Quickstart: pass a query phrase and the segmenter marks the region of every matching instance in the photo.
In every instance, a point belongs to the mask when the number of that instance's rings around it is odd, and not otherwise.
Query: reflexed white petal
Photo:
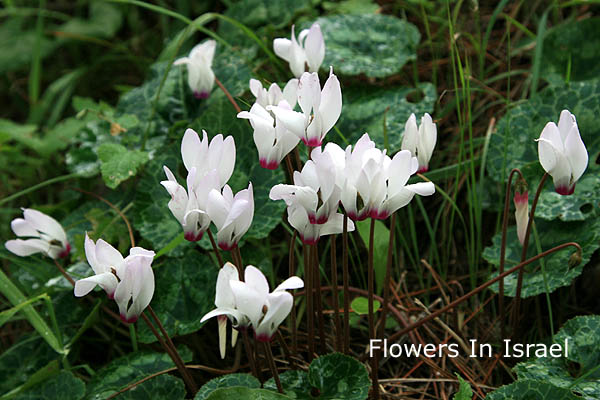
[[[277,292],[268,295],[268,310],[264,317],[258,326],[254,325],[256,338],[260,341],[269,341],[276,331],[279,326],[289,314],[292,308],[293,302],[293,296],[286,292]]]
[[[543,139],[538,139],[538,154],[540,163],[545,171],[549,173],[554,169],[558,161],[559,151],[555,147],[549,140]]]
[[[391,193],[394,194],[402,188],[408,181],[412,173],[415,172],[411,170],[414,168],[413,163],[414,158],[412,153],[408,150],[402,150],[396,154],[392,160],[390,167],[390,173],[388,186]]]
[[[236,151],[235,144],[233,136],[229,136],[224,139],[222,147],[222,152],[218,156],[219,163],[217,169],[219,174],[220,182],[221,186],[225,185],[230,178],[233,172],[235,165],[236,155]]]
[[[304,287],[304,283],[302,279],[296,276],[292,276],[277,286],[273,292],[295,289],[303,288]]]
[[[431,117],[428,113],[425,113],[421,120],[421,124],[419,127],[419,144],[418,157],[420,166],[427,166],[429,161],[430,160],[437,141],[437,128]]]
[[[30,239],[24,240],[20,239],[5,241],[5,247],[11,252],[17,255],[22,257],[31,255],[40,252],[47,253],[49,249],[49,243],[43,240],[39,239]]]
[[[206,211],[219,230],[224,225],[228,215],[229,211],[229,205],[225,202],[223,197],[217,190],[213,189],[209,194],[208,198],[207,207]]]
[[[234,319],[234,326],[246,326],[247,319],[245,315],[237,310],[228,308],[218,308],[209,312],[203,316],[200,322],[202,323],[211,318],[222,315],[226,315]]]
[[[292,44],[291,40],[283,38],[276,38],[273,42],[273,46],[274,52],[277,56],[289,62],[290,60],[290,55]]]
[[[407,185],[404,188],[422,196],[429,196],[434,194],[435,192],[435,185],[431,182],[419,182],[419,183]]]
[[[283,98],[289,105],[292,110],[297,101],[297,93],[299,80],[296,78],[294,78],[289,80],[283,90]]]
[[[99,274],[104,272],[108,272],[103,267],[98,261],[96,255],[96,246],[92,239],[91,240],[86,232],[84,243],[84,247],[87,261],[93,270],[95,274]]]
[[[17,236],[28,237],[34,237],[38,238],[40,235],[39,233],[29,222],[22,218],[17,218],[11,221],[11,228]]]
[[[300,78],[297,91],[298,103],[301,109],[305,115],[308,115],[319,110],[321,99],[321,89],[318,74],[316,73],[310,73],[304,72]]]
[[[325,54],[325,45],[322,33],[319,24],[314,23],[311,27],[306,37],[304,44],[304,46],[306,53],[307,62],[310,72],[317,72],[323,61]]]
[[[275,106],[269,106],[266,110],[272,111],[275,115],[285,126],[289,130],[294,134],[300,138],[303,138],[305,134],[305,118],[304,114],[287,109],[283,107]]]
[[[257,291],[257,292],[264,300],[269,293],[269,285],[267,280],[263,273],[257,268],[249,264],[245,269],[244,274],[244,279],[246,284],[250,287]]]
[[[66,234],[60,223],[53,218],[45,214],[33,209],[23,209],[24,219],[34,228],[40,232],[45,233],[50,236],[50,237],[59,241],[65,245],[67,242]]]
[[[190,63],[190,59],[187,57],[183,57],[174,61],[173,65],[179,65],[186,64]]]
[[[120,252],[113,247],[102,239],[98,239],[96,243],[96,258],[99,264],[105,266],[110,267],[114,267],[119,274],[118,268],[123,262],[123,258]]]
[[[577,125],[576,122],[575,116],[566,109],[561,112],[559,119],[558,128],[562,142],[565,142],[569,133],[570,133],[572,127]]]
[[[215,305],[219,308],[235,308],[235,298],[229,284],[231,280],[239,281],[238,270],[233,264],[227,262],[220,270],[217,278],[215,300]]]
[[[565,141],[565,154],[571,165],[572,182],[576,182],[582,175],[586,169],[588,164],[588,153],[584,144],[580,136],[578,128],[576,124],[574,124]]]
[[[417,147],[418,139],[418,129],[415,115],[413,112],[409,117],[406,123],[402,142],[401,147],[402,150],[408,150],[414,156],[416,156]]]
[[[331,72],[329,77],[325,83],[322,91],[321,104],[319,109],[319,113],[322,119],[322,136],[330,130],[335,124],[339,118],[342,108],[342,98],[340,84],[336,76]]]
[[[77,297],[81,297],[86,295],[95,288],[96,284],[103,288],[109,296],[112,296],[114,293],[118,283],[116,276],[110,272],[106,272],[76,281],[74,288],[74,295]]]
[[[143,257],[136,256],[129,261],[129,267],[132,271],[134,278],[132,289],[132,296],[133,300],[127,315],[129,320],[132,316],[139,317],[145,308],[150,304],[155,288],[154,274],[149,262]]]
[[[265,297],[244,282],[234,281],[230,281],[230,285],[235,297],[237,310],[248,317],[253,326],[257,326],[262,314],[262,309],[265,301]]]
[[[191,129],[187,129],[182,140],[181,147],[181,151],[183,162],[185,166],[188,171],[196,165],[196,160],[198,156],[203,155],[201,152],[201,143],[200,139],[198,135],[195,131]]]

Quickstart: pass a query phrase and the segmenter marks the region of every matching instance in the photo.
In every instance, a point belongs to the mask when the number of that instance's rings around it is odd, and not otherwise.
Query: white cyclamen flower
[[[296,276],[292,276],[279,285],[272,293],[269,293],[269,285],[267,280],[259,269],[251,265],[246,267],[244,275],[244,282],[237,280],[230,280],[230,285],[235,298],[236,308],[249,319],[255,333],[255,337],[258,341],[267,342],[271,340],[280,325],[290,312],[293,304],[293,296],[285,290],[302,288],[305,285],[302,279]]]
[[[11,221],[11,228],[16,235],[27,239],[22,239],[10,240],[5,243],[5,247],[11,252],[19,256],[23,257],[38,253],[42,253],[53,259],[68,257],[71,248],[64,230],[60,224],[53,218],[37,210],[23,208],[23,212],[24,218],[17,218]]]
[[[294,181],[294,185],[277,184],[271,190],[269,196],[271,200],[284,200],[288,206],[297,206],[305,209],[311,224],[323,224],[327,222],[330,216],[337,211],[340,199],[340,189],[336,184],[336,171],[335,166],[330,154],[321,152],[320,149],[314,149],[313,154],[314,160],[308,160],[304,166],[301,172],[295,171],[293,177]]]
[[[556,192],[562,195],[571,195],[574,191],[576,182],[581,177],[588,165],[588,153],[580,135],[575,116],[567,110],[563,110],[560,115],[558,126],[553,122],[548,122],[542,132],[538,140],[538,151],[540,163],[546,172],[553,177]]]
[[[117,287],[114,295],[114,299],[118,304],[121,319],[127,323],[131,323],[136,322],[140,315],[149,304],[153,296],[155,286],[153,270],[151,266],[155,253],[139,247],[135,247],[130,250],[130,254],[125,260]]]
[[[430,115],[426,112],[421,119],[421,124],[417,127],[415,114],[411,114],[405,125],[405,129],[401,147],[401,149],[410,151],[413,156],[417,157],[419,165],[417,173],[422,173],[427,171],[430,160],[437,141],[437,128]]]
[[[225,358],[226,348],[226,334],[227,320],[230,319],[235,329],[232,329],[232,347],[235,345],[237,337],[237,329],[245,329],[250,323],[249,319],[242,313],[236,310],[235,298],[229,282],[232,281],[239,281],[238,272],[237,268],[232,264],[228,262],[220,269],[217,279],[215,298],[215,305],[217,308],[211,311],[202,317],[201,323],[211,318],[216,316],[218,321],[219,346],[221,358]]]
[[[274,39],[273,46],[275,54],[289,63],[291,70],[295,77],[299,77],[304,73],[307,63],[309,72],[317,72],[323,61],[325,53],[325,45],[322,33],[320,27],[317,23],[313,23],[310,29],[306,29],[301,31],[297,39],[296,39],[293,25],[292,30],[291,39],[280,38]]]
[[[187,241],[199,241],[202,237],[204,233],[209,227],[211,221],[208,215],[205,211],[209,192],[213,189],[220,189],[219,184],[219,178],[216,170],[209,172],[201,179],[196,187],[193,186],[196,179],[196,168],[192,167],[187,178],[187,190],[181,185],[177,181],[174,175],[167,166],[163,166],[166,175],[168,180],[160,182],[171,195],[171,199],[168,204],[169,209],[182,226],[184,230],[184,236]]]
[[[329,77],[321,90],[318,73],[303,73],[298,84],[298,103],[303,112],[296,112],[283,107],[275,106],[270,106],[266,109],[271,111],[280,119],[289,130],[295,134],[307,145],[313,147],[320,146],[325,136],[337,121],[341,113],[342,105],[342,98],[340,84],[337,78],[333,73],[333,68],[331,68]]]
[[[212,70],[212,66],[216,45],[215,40],[208,40],[203,43],[196,45],[190,52],[188,57],[183,57],[176,60],[173,65],[187,64],[188,84],[195,97],[199,99],[204,99],[208,98],[212,90],[215,80],[215,76]]]
[[[85,243],[85,251],[88,262],[94,271],[95,275],[75,282],[74,293],[76,297],[86,296],[97,284],[104,289],[110,299],[114,299],[119,307],[121,319],[127,323],[135,322],[150,302],[154,291],[154,276],[151,266],[155,253],[137,246],[130,250],[129,256],[123,258],[119,251],[100,238],[95,244],[86,234]]]
[[[388,176],[387,179],[386,196],[380,207],[373,208],[370,214],[371,218],[380,219],[385,219],[392,213],[408,204],[416,194],[423,196],[428,196],[434,194],[435,190],[435,185],[431,182],[421,182],[413,184],[407,184],[410,176],[416,173],[419,165],[417,160],[408,150],[402,150],[395,155],[391,161],[389,168],[386,172]]]
[[[220,248],[224,250],[231,250],[236,247],[239,241],[249,228],[252,222],[254,211],[254,201],[252,184],[250,183],[247,189],[243,189],[234,196],[232,191],[228,184],[224,186],[222,192],[214,189],[209,193],[207,208],[207,213],[218,229],[217,236],[217,241]]]
[[[308,245],[315,245],[322,236],[341,233],[343,232],[343,215],[339,213],[335,213],[329,216],[327,222],[320,224],[314,224],[310,222],[309,216],[305,208],[295,205],[287,207],[288,221],[293,228],[297,230],[302,241],[304,243]],[[347,231],[349,232],[355,229],[353,222],[348,219]]]
[[[82,297],[89,293],[97,285],[104,289],[110,299],[114,299],[114,293],[119,281],[117,276],[122,276],[124,263],[124,259],[120,252],[102,239],[100,239],[95,243],[89,237],[86,232],[85,242],[84,244],[86,257],[88,262],[95,274],[87,278],[79,280],[75,283],[74,293],[76,297]]]
[[[213,170],[217,170],[219,188],[222,188],[227,182],[231,176],[234,170],[236,154],[235,143],[233,137],[229,136],[225,138],[220,134],[214,136],[209,143],[207,132],[203,130],[203,136],[202,141],[193,129],[187,129],[182,140],[181,147],[181,151],[183,162],[188,172],[190,172],[192,168],[196,168],[195,180],[191,183],[194,188],[198,187],[207,174],[211,174]]]
[[[298,79],[295,78],[288,81],[286,85],[282,91],[276,82],[271,84],[268,90],[264,88],[261,82],[255,79],[251,79],[249,84],[251,92],[256,98],[256,103],[265,108],[270,105],[278,105],[281,101],[285,100],[292,109],[295,107],[297,100]]]
[[[273,118],[272,114],[266,110],[257,101],[251,108],[249,112],[245,111],[239,113],[236,117],[240,118],[249,119],[254,131],[253,137],[258,153],[261,167],[272,170],[277,168],[285,156],[291,152],[296,146],[300,139],[286,128],[284,124],[277,118]],[[282,107],[291,109],[286,100],[282,100],[279,104]]]
[[[370,216],[371,212],[379,208],[386,197],[386,185],[387,173],[391,160],[384,152],[376,148],[374,142],[370,140],[369,136],[365,133],[357,142],[353,149],[349,145],[346,149],[343,174],[345,179],[342,186],[341,201],[345,211],[349,218],[356,221],[363,220]]]

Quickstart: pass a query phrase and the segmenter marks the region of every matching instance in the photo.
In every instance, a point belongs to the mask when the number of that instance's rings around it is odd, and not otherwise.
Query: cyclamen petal
[[[538,151],[540,163],[546,172],[552,176],[557,193],[564,195],[571,195],[574,191],[576,182],[582,175],[587,167],[588,161],[588,154],[580,135],[576,121],[575,116],[566,110],[561,111],[558,127],[554,122],[548,122],[542,131],[538,140]]]
[[[195,97],[201,99],[205,99],[209,97],[214,85],[215,77],[212,67],[212,63],[214,56],[216,45],[216,41],[212,40],[208,40],[203,43],[196,45],[191,51],[188,57],[181,58],[175,61],[173,65],[187,65],[188,84]]]
[[[20,239],[10,240],[5,243],[5,247],[12,253],[23,257],[38,253],[42,253],[49,257],[54,259],[68,256],[71,248],[64,230],[60,224],[53,218],[36,210],[23,208],[23,218],[17,218],[11,221],[11,228],[16,235],[20,237],[27,238],[27,240]]]
[[[325,45],[322,33],[319,25],[315,22],[311,27],[300,32],[297,38],[295,34],[295,26],[292,26],[291,39],[278,38],[273,40],[273,48],[276,55],[288,62],[292,73],[298,78],[305,70],[307,65],[310,72],[317,72],[323,61],[325,54]]]

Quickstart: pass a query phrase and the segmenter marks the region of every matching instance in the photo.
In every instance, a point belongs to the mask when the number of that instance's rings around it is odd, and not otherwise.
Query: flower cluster
[[[272,339],[279,326],[291,311],[293,303],[293,296],[285,290],[302,288],[304,285],[303,280],[296,276],[292,276],[279,285],[273,292],[269,292],[269,285],[266,278],[259,269],[251,265],[247,266],[244,272],[244,280],[240,281],[237,269],[230,263],[226,263],[219,272],[217,280],[215,300],[216,309],[206,314],[201,320],[201,323],[213,317],[218,317],[221,357],[225,356],[225,328],[227,319],[231,320],[234,328],[241,329],[253,328],[257,341],[267,342]],[[235,334],[232,342],[235,344]]]
[[[235,162],[235,143],[232,136],[224,138],[221,134],[217,135],[209,142],[206,130],[201,141],[195,130],[187,129],[181,142],[181,153],[184,165],[188,173],[186,181],[187,189],[178,183],[173,173],[164,165],[164,169],[168,179],[161,182],[171,196],[168,206],[174,216],[182,224],[185,239],[189,241],[199,241],[213,221],[218,229],[217,238],[220,247],[227,250],[235,247],[252,222],[254,207],[252,185],[234,195],[227,182],[233,173]]]
[[[85,242],[85,252],[87,260],[96,275],[79,280],[75,283],[74,292],[75,296],[80,297],[85,296],[98,285],[106,292],[108,297],[115,300],[119,308],[121,319],[128,324],[136,321],[152,299],[154,291],[154,275],[151,266],[155,253],[140,247],[134,247],[130,249],[130,254],[124,259],[121,253],[101,238],[95,244],[86,233]]]
[[[312,151],[311,155],[301,172],[294,172],[294,185],[279,184],[273,187],[269,197],[274,200],[284,200],[288,207],[288,221],[298,231],[301,238],[306,244],[315,244],[320,236],[342,232],[343,215],[338,212],[338,204],[342,204],[349,218],[355,221],[359,221],[369,217],[376,219],[385,219],[392,213],[408,204],[416,194],[427,196],[433,194],[435,190],[433,183],[425,182],[407,184],[409,179],[418,169],[418,160],[407,150],[401,150],[392,159],[384,151],[377,149],[366,133],[358,141],[354,147],[348,146],[345,151],[334,143],[328,143],[323,150],[319,147]],[[353,224],[349,222],[348,230],[354,230]]]

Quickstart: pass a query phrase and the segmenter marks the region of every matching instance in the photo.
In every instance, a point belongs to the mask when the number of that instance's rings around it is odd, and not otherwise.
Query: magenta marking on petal
[[[313,214],[309,214],[308,216],[310,224],[315,224],[317,223],[316,216]]]
[[[69,243],[67,243],[65,249],[58,254],[58,257],[61,258],[65,258],[69,256],[71,249],[71,247]]]
[[[314,138],[314,137],[307,140],[305,138],[301,138],[305,145],[306,145],[310,147],[317,147],[321,146],[322,142],[319,138]]]
[[[237,243],[229,244],[231,243],[223,242],[219,242],[218,245],[222,250],[226,251],[230,251],[236,248],[237,247]]]
[[[272,338],[273,337],[266,334],[262,333],[264,334],[255,335],[255,339],[260,342],[270,342]]]
[[[327,215],[323,215],[316,219],[316,224],[324,224],[328,221],[328,217]]]
[[[417,173],[424,173],[428,171],[428,166],[420,166],[418,170],[417,169]]]
[[[354,212],[348,212],[347,214],[350,219],[354,221],[356,221],[358,217],[356,213]]]
[[[197,234],[196,234],[193,232],[185,232],[184,235],[185,240],[189,241],[194,242],[201,240],[202,237],[204,232],[200,232]]]
[[[574,193],[575,185],[570,186],[572,187],[563,186],[559,186],[555,188],[555,189],[558,194],[565,195],[570,195]]]
[[[200,92],[196,91],[195,90],[193,94],[195,98],[200,99],[207,99],[210,95],[210,93],[206,91],[202,91]]]
[[[108,291],[107,294],[108,299],[113,300],[114,298],[114,292],[109,293]]]
[[[217,315],[217,320],[220,321],[227,320],[227,316],[225,315],[219,315],[218,317]]]
[[[388,212],[385,210],[372,210],[370,214],[370,217],[374,219],[378,219],[381,220],[385,219],[389,216],[389,212]]]
[[[277,169],[279,167],[279,163],[278,162],[274,160],[268,161],[265,159],[260,159],[259,162],[261,167],[266,169],[273,170]]]
[[[528,202],[528,192],[526,191],[522,193],[515,192],[514,199],[515,204],[520,204],[520,205],[529,203]]]
[[[314,238],[314,237],[309,238],[305,238],[304,235],[301,234],[300,236],[303,243],[309,245],[316,245],[319,239],[318,237]]]
[[[127,315],[121,314],[120,313],[120,318],[122,322],[127,323],[128,323],[126,316]]]

